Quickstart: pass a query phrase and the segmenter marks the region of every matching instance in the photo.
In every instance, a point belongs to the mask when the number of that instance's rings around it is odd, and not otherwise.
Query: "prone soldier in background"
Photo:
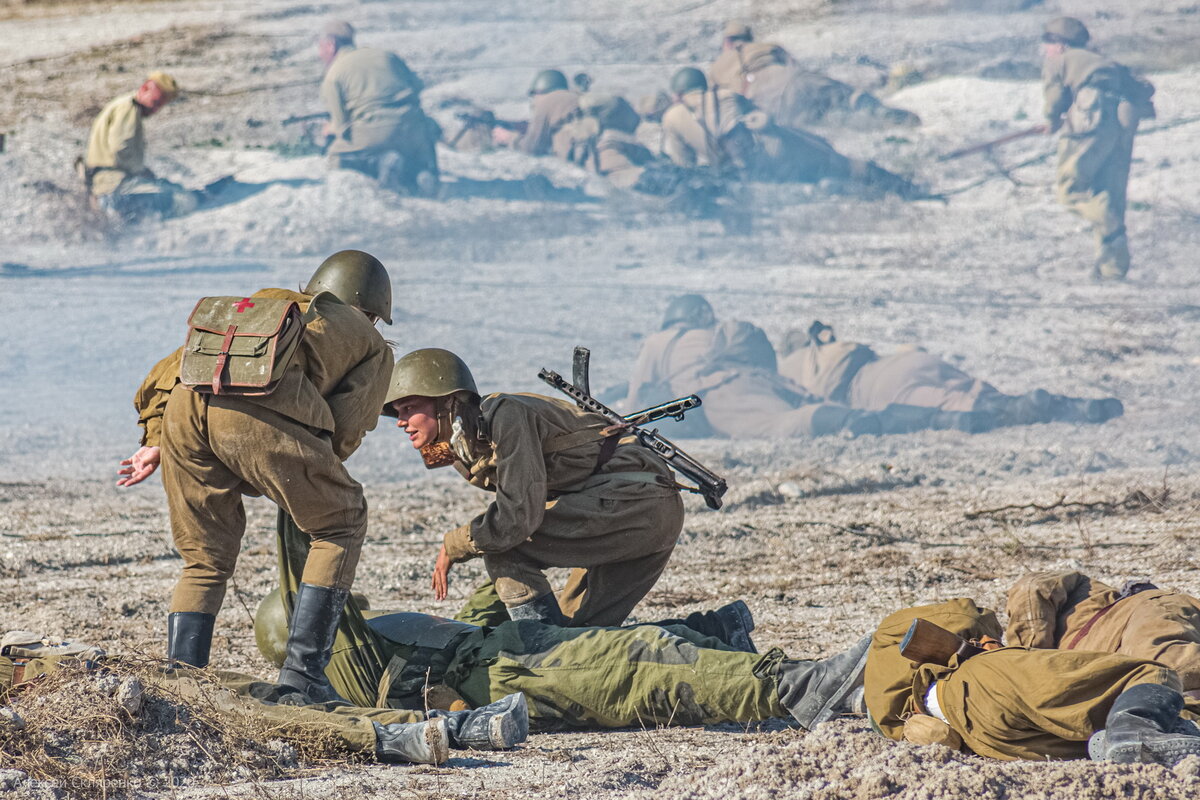
[[[168,659],[200,668],[209,662],[214,623],[236,563],[246,520],[242,496],[266,496],[287,512],[313,542],[293,609],[287,656],[277,681],[319,702],[338,699],[323,672],[354,575],[367,526],[367,509],[361,485],[350,476],[342,462],[358,448],[364,434],[374,428],[386,393],[392,360],[391,350],[373,324],[380,319],[391,324],[391,285],[383,264],[365,252],[349,250],[333,254],[320,265],[302,292],[267,288],[226,308],[228,322],[217,325],[217,348],[177,350],[153,367],[134,399],[144,433],[139,451],[121,463],[119,486],[131,486],[145,480],[162,464],[173,538],[184,564],[168,613]],[[278,354],[276,363],[265,365],[273,383],[254,394],[232,394],[223,384],[229,361],[243,354],[232,340],[238,328],[283,331],[295,328],[295,322],[278,322],[276,314],[303,314],[303,326],[285,347],[282,336],[266,351]],[[188,358],[218,352],[211,388],[180,382]],[[234,298],[209,298],[198,305],[190,326],[201,310]]]
[[[153,72],[136,92],[121,95],[109,102],[94,120],[90,131],[85,157],[76,162],[95,207],[125,221],[133,221],[151,214],[161,217],[178,216],[196,210],[201,195],[177,184],[157,177],[145,164],[146,145],[143,121],[175,99],[179,92],[177,82],[165,72]]]
[[[916,126],[920,124],[919,116],[909,111],[887,106],[873,95],[819,73],[804,70],[784,48],[775,44],[755,41],[750,26],[732,20],[723,31],[722,52],[709,68],[709,76],[714,85],[745,96],[784,127],[800,128],[816,124],[830,124],[860,127],[886,125]]]
[[[318,40],[318,55],[327,68],[319,93],[330,115],[327,132],[332,139],[328,152],[335,166],[355,170],[376,178],[383,187],[402,193],[431,197],[437,193],[439,182],[436,143],[440,133],[421,107],[420,94],[425,85],[397,55],[383,50],[354,46],[354,28],[343,21],[332,21],[324,26]]]
[[[1123,280],[1131,264],[1125,222],[1127,188],[1134,140],[1139,120],[1156,116],[1151,99],[1155,88],[1146,81],[1135,78],[1129,69],[1087,48],[1091,35],[1080,20],[1064,16],[1047,23],[1042,40],[1044,52],[1043,79],[1044,109],[1051,133],[1061,130],[1058,147],[1057,194],[1062,205],[1092,224],[1095,233],[1097,254],[1092,275],[1099,279]]]
[[[781,349],[785,356],[779,364],[779,373],[817,397],[861,410],[882,410],[893,404],[901,404],[933,414],[940,412],[962,412],[967,432],[982,432],[996,427],[1062,421],[1080,423],[1101,423],[1123,414],[1123,404],[1114,397],[1089,399],[1061,396],[1040,388],[1019,396],[1004,394],[988,382],[974,378],[937,356],[917,347],[902,348],[896,353],[880,356],[868,345],[837,340],[832,328],[817,321],[806,331],[794,328],[785,335]]]

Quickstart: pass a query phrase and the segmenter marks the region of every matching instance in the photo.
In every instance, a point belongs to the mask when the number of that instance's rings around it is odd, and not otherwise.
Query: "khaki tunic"
[[[90,131],[85,159],[86,167],[96,170],[92,180],[92,193],[98,196],[112,193],[126,177],[139,175],[145,171],[145,141],[142,108],[135,102],[136,92],[120,95],[108,103],[94,120]]]
[[[355,153],[375,153],[389,150],[413,155],[421,161],[434,163],[432,128],[420,105],[420,93],[424,87],[421,81],[397,55],[387,51],[349,46],[340,49],[327,71],[320,89],[321,100],[330,113],[330,124],[334,139],[327,151],[333,156]]]
[[[389,381],[392,362],[390,349],[365,315],[327,294],[314,298],[287,290],[266,289],[253,296],[295,299],[312,314],[292,364],[272,394],[262,397],[207,396],[189,390],[178,382],[178,352],[158,363],[135,398],[146,446],[162,446],[162,477],[168,500],[174,542],[185,562],[170,610],[217,613],[236,562],[245,523],[242,495],[264,495],[288,512],[313,542],[303,581],[316,585],[349,588],[366,530],[366,505],[361,486],[350,477],[342,463],[377,423]]]
[[[710,166],[722,166],[729,156],[723,141],[741,122],[743,116],[753,110],[753,105],[744,97],[732,91],[716,87],[704,92],[697,91],[688,93],[664,113],[662,121],[662,152],[676,164],[683,167]]]
[[[482,515],[445,535],[444,546],[453,562],[481,556],[502,600],[510,607],[527,603],[552,590],[542,570],[548,567],[575,568],[558,600],[571,625],[619,625],[658,579],[675,547],[683,519],[683,508],[671,470],[655,453],[631,440],[619,443],[610,459],[598,468],[606,419],[580,411],[571,402],[529,394],[493,394],[482,401],[482,425],[488,439],[473,464],[457,463],[456,467],[475,486],[495,493],[495,498]]]
[[[1125,68],[1092,51],[1080,48],[1068,48],[1061,57],[1048,58],[1043,65],[1044,111],[1052,129],[1063,126],[1058,148],[1057,195],[1060,202],[1070,210],[1093,224],[1097,249],[1097,272],[1108,277],[1122,277],[1128,270],[1129,256],[1125,230],[1126,195],[1134,138],[1140,116],[1150,109],[1140,109],[1125,96],[1131,78]]]
[[[594,150],[594,160],[590,166],[596,173],[607,178],[613,185],[622,188],[634,188],[649,164],[654,163],[655,157],[638,139],[636,135],[613,130],[604,130],[595,141]]]
[[[990,383],[975,379],[936,356],[914,347],[882,358],[866,345],[838,341],[828,344],[799,348],[780,362],[779,372],[813,394],[831,401],[845,403],[856,409],[880,411],[894,404],[933,408],[945,411],[975,411],[986,405],[989,400],[1001,395]]]
[[[514,143],[517,151],[536,156],[552,154],[564,159],[570,159],[574,138],[567,128],[568,123],[578,118],[580,114],[578,94],[567,90],[556,90],[533,96],[531,102],[531,116],[526,132]]]
[[[712,430],[722,435],[737,438],[814,436],[832,433],[842,428],[849,413],[847,408],[815,402],[798,387],[769,370],[759,367],[735,367],[713,364],[709,356],[720,328],[689,328],[676,324],[647,338],[640,351],[629,380],[629,404],[636,409],[694,392],[701,397],[703,416]]]
[[[819,73],[802,70],[783,47],[765,42],[747,42],[722,52],[709,68],[710,84],[744,95],[781,125],[787,127],[800,127],[830,121],[836,116],[847,122],[851,116],[857,121],[872,120],[911,125],[919,123],[919,118],[910,112],[886,106],[873,95]]]
[[[1024,576],[1009,590],[1007,611],[1009,618],[1007,634],[1010,643],[1029,647],[1110,652],[1159,662],[1171,667],[1178,673],[1185,691],[1200,690],[1200,601],[1185,594],[1159,589],[1148,590],[1122,598],[1119,591],[1078,572],[1044,572]]]
[[[1125,690],[1141,683],[1156,683],[1179,689],[1178,676],[1165,665],[1121,655],[1090,652],[1071,652],[1007,647],[977,655],[960,664],[955,657],[949,666],[915,665],[900,655],[899,644],[914,619],[923,618],[966,638],[1000,637],[1000,628],[994,613],[963,597],[938,604],[907,609],[888,615],[873,635],[864,676],[865,698],[871,721],[889,739],[904,740],[904,720],[913,713],[931,713],[923,701],[930,686],[936,682],[938,703],[950,726],[973,752],[1001,760],[1086,758],[1088,737],[1103,727],[1113,702]]]

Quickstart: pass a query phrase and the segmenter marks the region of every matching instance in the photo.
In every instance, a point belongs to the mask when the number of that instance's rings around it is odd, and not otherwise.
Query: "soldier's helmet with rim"
[[[1071,17],[1061,17],[1052,20],[1044,25],[1043,41],[1053,43],[1060,42],[1072,47],[1084,47],[1090,39],[1090,33],[1084,24],[1078,19]]]
[[[716,321],[715,315],[711,305],[701,294],[685,294],[672,299],[667,307],[661,327],[665,329],[676,323],[684,323],[690,328],[704,328],[713,326]]]
[[[389,276],[383,264],[373,256],[360,250],[344,250],[333,254],[323,261],[313,274],[303,292],[313,295],[323,292],[329,292],[345,303],[377,316],[388,324],[392,324],[392,290]]]
[[[671,91],[676,95],[681,96],[693,91],[705,91],[708,87],[708,82],[703,72],[693,67],[684,67],[676,72],[672,78],[670,85]]]
[[[548,69],[540,71],[535,77],[527,94],[532,95],[539,95],[558,90],[568,90],[568,83],[564,73],[556,69]]]
[[[456,395],[464,395],[478,401],[479,393],[472,375],[465,362],[453,352],[438,348],[426,348],[413,351],[401,357],[394,366],[391,381],[382,413],[387,416],[398,416],[391,403],[404,398],[415,396],[441,398]]]
[[[254,629],[256,641],[260,653],[277,667],[282,667],[285,660],[289,632],[285,607],[281,599],[280,588],[276,588],[265,596],[255,613],[254,622]]]

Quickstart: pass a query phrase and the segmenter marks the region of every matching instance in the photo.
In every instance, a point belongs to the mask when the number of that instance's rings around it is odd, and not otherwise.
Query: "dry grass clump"
[[[335,759],[344,763],[350,756],[326,727],[281,726],[221,686],[209,672],[187,670],[187,676],[172,678],[161,659],[124,656],[90,669],[76,662],[65,662],[51,673],[14,688],[0,703],[8,706],[0,720],[0,789],[24,789],[74,798],[117,798],[157,792],[179,786],[267,780],[297,773]]]

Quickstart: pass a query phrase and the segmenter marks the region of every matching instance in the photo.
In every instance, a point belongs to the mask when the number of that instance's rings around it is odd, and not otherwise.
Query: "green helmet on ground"
[[[406,397],[417,396],[438,398],[465,393],[478,400],[479,393],[472,375],[464,361],[455,354],[447,350],[435,348],[427,348],[410,352],[399,359],[394,366],[392,377],[382,413],[388,416],[397,416],[391,404]]]
[[[661,328],[665,329],[676,323],[684,323],[690,328],[704,328],[713,326],[716,321],[715,314],[711,305],[701,294],[685,294],[672,299],[667,307]]]
[[[392,291],[390,279],[384,265],[374,256],[359,250],[342,250],[326,258],[313,274],[304,290],[306,294],[329,292],[345,303],[377,316],[388,324],[392,324]]]
[[[564,90],[568,89],[568,83],[564,73],[556,69],[548,69],[540,72],[536,75],[528,93],[531,95],[538,95],[547,93],[558,90]]]
[[[703,72],[693,67],[686,67],[677,71],[672,78],[670,86],[672,92],[680,96],[695,91],[705,91],[708,87],[708,82]]]
[[[254,619],[254,629],[256,641],[259,651],[266,659],[277,667],[282,667],[286,657],[286,647],[289,635],[286,609],[282,601],[280,588],[276,588],[266,595],[256,611]]]

